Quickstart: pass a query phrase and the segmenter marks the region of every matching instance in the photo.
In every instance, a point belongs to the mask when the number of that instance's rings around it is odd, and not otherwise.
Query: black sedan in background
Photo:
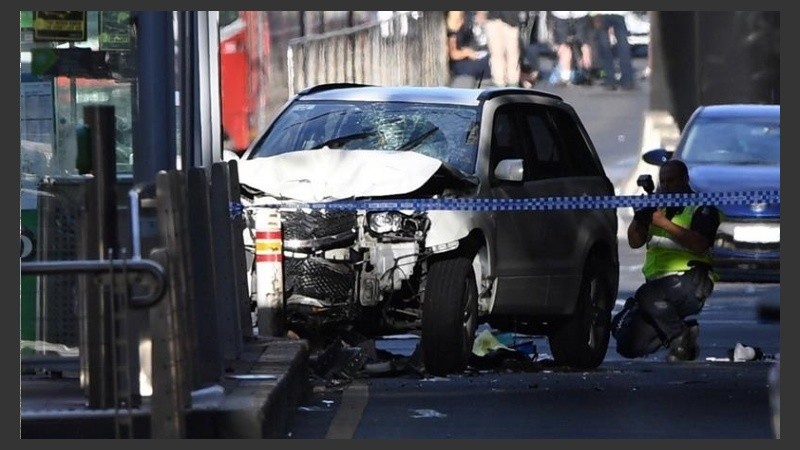
[[[658,165],[671,158],[683,160],[690,170],[690,182],[695,192],[718,192],[772,190],[780,190],[780,104],[727,104],[698,107],[689,119],[673,152],[663,149],[650,150],[642,156],[647,163]],[[714,265],[721,281],[740,282],[780,282],[780,205],[755,202],[747,205],[719,205],[724,217],[719,229],[713,250]]]

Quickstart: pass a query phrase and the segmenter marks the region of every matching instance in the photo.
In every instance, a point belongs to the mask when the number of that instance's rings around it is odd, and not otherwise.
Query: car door
[[[503,293],[503,306],[497,308],[511,313],[540,314],[557,314],[568,312],[577,296],[585,258],[589,248],[596,240],[616,239],[616,216],[614,210],[577,209],[553,209],[549,210],[507,212],[496,216],[498,240],[498,272],[501,278],[497,294]],[[499,107],[495,117],[498,125],[502,125],[503,115],[508,114],[514,127],[512,135],[514,146],[519,149],[513,156],[524,158],[524,173],[522,182],[498,182],[493,188],[493,195],[502,198],[539,198],[552,200],[568,197],[613,195],[613,190],[574,115],[558,106],[532,103],[525,103],[506,109]],[[496,146],[493,139],[492,151],[502,153],[503,145]]]
[[[542,105],[529,105],[520,111],[524,121],[523,135],[532,154],[531,170],[525,181],[525,192],[530,197],[553,199],[591,194],[595,191],[587,177],[575,177],[576,169],[570,154],[577,142],[565,134],[576,132],[562,122],[569,118],[560,116],[555,108]],[[537,219],[549,224],[550,228],[546,231],[549,245],[543,247],[531,263],[534,271],[548,276],[549,284],[547,306],[558,312],[565,299],[576,299],[582,269],[585,239],[581,232],[585,229],[587,210],[569,209],[539,210]]]
[[[614,196],[613,188],[574,111],[556,106],[542,107],[529,107],[525,112],[527,131],[525,135],[533,144],[535,155],[532,165],[532,181],[525,183],[528,195],[535,197],[557,197]],[[547,266],[540,269],[550,275],[550,289],[548,295],[548,306],[554,310],[569,309],[577,296],[586,258],[591,248],[596,244],[607,249],[612,255],[616,254],[617,217],[615,208],[583,208],[551,211],[550,221],[557,223],[557,228],[550,230],[551,245],[545,252]],[[534,265],[535,270],[543,261],[537,260]],[[612,257],[608,264],[616,263],[616,257]],[[609,267],[610,273],[614,272],[615,267]]]
[[[499,211],[491,213],[495,224],[495,265],[498,278],[494,314],[531,314],[547,306],[550,273],[546,259],[550,251],[552,230],[558,227],[554,215],[541,211]],[[519,103],[507,103],[497,107],[493,114],[491,144],[489,154],[489,180],[491,197],[501,199],[518,199],[530,197],[533,191],[528,185],[533,180],[511,181],[500,180],[493,176],[494,169],[500,161],[508,159],[523,159],[524,177],[530,178],[532,152],[528,141],[523,136],[524,124]]]

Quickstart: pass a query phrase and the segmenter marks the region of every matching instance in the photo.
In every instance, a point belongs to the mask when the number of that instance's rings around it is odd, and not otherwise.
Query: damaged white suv
[[[444,87],[384,87],[336,84],[309,88],[292,98],[237,163],[245,206],[279,203],[283,235],[284,305],[288,327],[302,336],[311,337],[346,331],[370,338],[400,332],[420,332],[424,367],[431,374],[444,375],[463,370],[467,365],[477,325],[485,320],[498,329],[547,335],[556,363],[576,368],[596,368],[604,359],[608,344],[610,315],[618,289],[617,218],[615,209],[483,210],[474,203],[475,209],[426,209],[415,199],[541,199],[580,196],[614,196],[614,189],[575,110],[555,95],[532,90],[511,88],[459,89]],[[390,210],[358,209],[359,201],[395,204]],[[342,201],[355,205],[351,209],[333,208]],[[332,205],[309,209],[308,204]]]

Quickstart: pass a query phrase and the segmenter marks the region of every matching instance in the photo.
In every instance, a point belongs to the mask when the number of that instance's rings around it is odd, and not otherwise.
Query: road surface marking
[[[325,437],[327,439],[352,439],[360,421],[369,398],[369,386],[362,381],[354,380],[352,384],[344,390],[341,403]]]

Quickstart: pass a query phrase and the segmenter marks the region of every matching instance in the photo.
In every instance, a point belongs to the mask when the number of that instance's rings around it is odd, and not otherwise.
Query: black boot
[[[691,361],[696,359],[699,355],[699,347],[697,343],[699,335],[699,325],[696,320],[686,320],[686,327],[683,332],[671,340],[668,346],[669,351],[667,360],[671,362],[682,361]]]
[[[622,322],[635,306],[636,302],[634,297],[628,297],[622,309],[616,314],[612,317],[611,324],[611,334],[616,338]]]

